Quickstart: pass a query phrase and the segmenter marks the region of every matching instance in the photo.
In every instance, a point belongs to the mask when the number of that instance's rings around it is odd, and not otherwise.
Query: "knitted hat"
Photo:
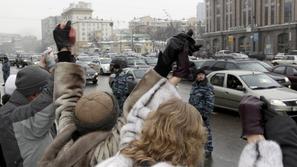
[[[78,102],[77,103],[75,110],[76,122],[78,129],[85,131],[90,131],[101,130],[106,131],[111,130],[114,126],[116,122],[117,118],[117,113],[115,101],[112,96],[105,92],[100,91],[96,91],[86,95],[82,96]]]
[[[15,82],[16,80],[16,76],[17,75],[13,74],[9,76],[6,81],[5,84],[4,90],[5,94],[12,95],[12,94],[16,88]]]
[[[18,72],[16,78],[15,84],[16,86],[16,90],[18,91],[25,96],[29,96],[35,94],[33,93],[37,93],[41,92],[42,88],[46,85],[48,80],[50,76],[50,74],[46,71],[37,66],[28,66]]]

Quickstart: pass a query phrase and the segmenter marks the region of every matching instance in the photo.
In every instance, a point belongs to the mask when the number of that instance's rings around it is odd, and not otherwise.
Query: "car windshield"
[[[258,63],[256,62],[246,62],[242,63],[238,63],[239,68],[243,70],[253,71],[262,72],[268,72],[268,70]]]
[[[150,59],[146,59],[146,62],[149,64],[157,64],[157,59],[155,58],[148,58]]]
[[[265,89],[269,89],[281,87],[281,85],[279,84],[274,80],[265,74],[251,74],[249,75],[241,75],[240,78],[245,82],[248,87],[254,90]]]
[[[110,64],[111,60],[109,59],[102,59],[100,60],[101,64]]]
[[[147,70],[141,69],[139,70],[134,70],[135,77],[138,79],[141,79],[144,75],[146,71]]]
[[[227,50],[223,52],[225,53],[223,54],[231,54],[232,52]]]
[[[206,61],[196,61],[192,62],[194,63],[197,69],[200,69],[205,62]]]

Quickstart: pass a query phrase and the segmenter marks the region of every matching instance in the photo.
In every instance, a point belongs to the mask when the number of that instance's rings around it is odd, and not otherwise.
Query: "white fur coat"
[[[181,99],[181,97],[174,86],[170,83],[169,83],[167,79],[164,78],[160,80],[142,96],[140,98],[135,104],[130,111],[127,117],[127,124],[122,127],[121,131],[121,135],[120,148],[122,148],[132,141],[135,140],[142,129],[144,120],[146,119],[149,113],[156,110],[159,106],[161,104],[173,98],[177,98]]]
[[[239,162],[239,167],[283,167],[282,158],[282,153],[280,148],[278,144],[272,141],[271,141],[264,140],[257,143],[251,143],[246,145],[241,154]]]

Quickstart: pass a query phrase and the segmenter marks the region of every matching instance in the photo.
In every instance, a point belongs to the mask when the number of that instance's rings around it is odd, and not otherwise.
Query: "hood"
[[[254,90],[255,95],[258,97],[263,96],[269,100],[286,100],[297,99],[297,91],[295,91],[291,89],[284,87],[280,88],[269,89],[261,90]]]
[[[265,72],[265,74],[266,74],[272,78],[272,79],[277,80],[283,79],[286,77],[283,75],[271,72]]]

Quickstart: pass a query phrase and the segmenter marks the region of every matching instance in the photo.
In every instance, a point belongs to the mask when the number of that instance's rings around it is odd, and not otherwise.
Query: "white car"
[[[99,63],[98,61],[100,68],[100,74],[109,74],[111,73],[110,68],[111,59],[109,58],[103,58],[99,59]]]
[[[297,55],[284,55],[286,56],[282,59],[278,60],[273,60],[272,63],[273,65],[288,64],[297,64]]]
[[[284,58],[285,57],[285,53],[278,53],[274,56],[274,60],[279,60]]]
[[[274,110],[287,112],[290,116],[297,116],[297,91],[282,86],[270,77],[264,73],[260,72],[247,71],[239,70],[229,70],[227,71],[218,71],[210,73],[207,77],[211,84],[213,85],[215,94],[215,106],[217,107],[224,108],[235,111],[238,111],[240,101],[243,96],[250,95],[258,97],[264,96],[268,101]]]

